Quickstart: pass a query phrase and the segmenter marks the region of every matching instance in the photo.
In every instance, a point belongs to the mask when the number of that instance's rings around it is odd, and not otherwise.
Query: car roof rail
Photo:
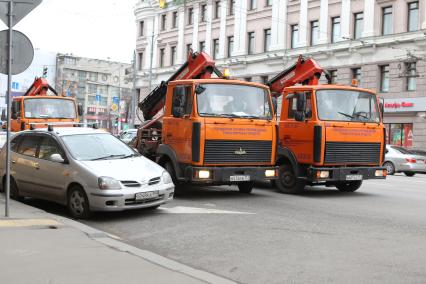
[[[53,131],[53,126],[58,126],[71,125],[74,127],[86,127],[90,126],[94,129],[98,129],[98,124],[97,122],[89,123],[69,122],[38,122],[36,123],[29,123],[30,127],[30,130],[34,130],[36,129],[35,126],[38,125],[42,125],[47,126],[48,130],[49,131]]]

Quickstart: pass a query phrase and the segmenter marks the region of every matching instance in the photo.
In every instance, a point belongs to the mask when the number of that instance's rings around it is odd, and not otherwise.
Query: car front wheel
[[[85,219],[90,217],[91,213],[89,203],[87,196],[85,192],[81,187],[77,186],[73,186],[70,190],[68,194],[68,208],[71,215],[73,217],[77,219]]]
[[[386,162],[382,165],[386,168],[388,176],[389,175],[393,175],[395,172],[395,167],[392,162],[386,161],[388,162]]]

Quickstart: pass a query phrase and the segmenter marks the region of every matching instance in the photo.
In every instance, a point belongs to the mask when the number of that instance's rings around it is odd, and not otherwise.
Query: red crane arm
[[[35,78],[34,82],[26,92],[24,95],[25,96],[43,96],[47,94],[47,90],[51,90],[55,95],[58,95],[58,93],[50,86],[45,78]]]
[[[167,86],[170,81],[189,79],[210,79],[213,72],[220,77],[222,76],[221,72],[215,67],[215,62],[210,56],[203,52],[199,53],[194,53],[190,52],[187,60],[167,81],[163,81],[142,101],[138,105],[143,113],[145,120],[152,119],[164,107],[167,90]]]
[[[283,93],[284,88],[298,84],[309,85],[316,85],[322,73],[324,73],[330,84],[330,78],[328,72],[321,67],[314,59],[310,58],[304,58],[300,55],[296,63],[280,73],[270,80],[269,80],[267,84],[274,96],[278,97]]]

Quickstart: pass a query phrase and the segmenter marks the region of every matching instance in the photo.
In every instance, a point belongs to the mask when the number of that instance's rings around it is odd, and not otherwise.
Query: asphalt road
[[[240,194],[235,187],[189,188],[169,204],[155,211],[141,210],[117,213],[99,214],[84,223],[118,236],[128,243],[194,267],[220,275],[242,283],[361,283],[422,283],[426,282],[426,174],[412,177],[397,175],[381,181],[367,181],[356,193],[342,193],[333,188],[316,187],[301,195],[283,195],[268,187],[258,188],[250,195]],[[48,203],[31,200],[28,203],[55,213],[61,213],[63,209]]]

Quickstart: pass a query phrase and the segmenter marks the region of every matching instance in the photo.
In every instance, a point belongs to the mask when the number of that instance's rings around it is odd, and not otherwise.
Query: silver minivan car
[[[72,127],[52,128],[48,129],[18,132],[11,141],[11,196],[15,198],[32,197],[48,200],[68,206],[71,215],[76,218],[88,218],[92,211],[117,211],[148,207],[155,208],[172,200],[174,192],[174,185],[170,176],[162,167],[139,154],[115,137],[105,131],[88,128]],[[5,173],[5,146],[0,153],[0,173],[3,178],[2,186],[4,189]]]
[[[417,173],[426,173],[426,157],[415,153],[408,149],[398,146],[390,145],[386,145],[385,157],[385,161],[382,165],[386,168],[389,175],[393,175],[394,173],[401,172],[408,176],[413,176]]]

